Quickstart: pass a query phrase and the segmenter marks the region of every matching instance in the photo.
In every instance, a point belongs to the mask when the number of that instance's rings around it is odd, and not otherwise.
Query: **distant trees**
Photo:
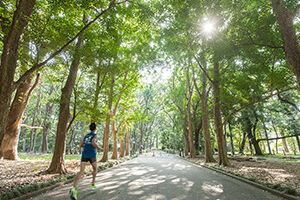
[[[244,153],[244,147],[248,142],[249,152],[254,146],[255,154],[261,155],[263,144],[259,142],[263,131],[265,136],[270,136],[270,132],[266,133],[271,127],[264,118],[266,110],[262,111],[261,108],[274,101],[274,95],[282,93],[286,94],[295,93],[299,98],[299,92],[291,91],[296,89],[292,73],[289,69],[282,50],[284,49],[287,57],[288,48],[300,49],[298,41],[293,39],[294,44],[288,47],[281,44],[282,39],[289,29],[290,38],[294,35],[299,23],[293,20],[299,11],[299,4],[282,1],[271,1],[272,4],[254,1],[237,3],[237,7],[232,7],[231,1],[197,3],[197,6],[192,6],[194,2],[178,2],[172,1],[169,7],[164,7],[168,12],[173,13],[172,17],[168,16],[169,25],[163,31],[161,39],[164,46],[164,53],[171,57],[172,64],[181,68],[191,65],[197,70],[202,71],[210,85],[214,90],[213,103],[211,93],[208,93],[208,108],[209,118],[212,119],[212,105],[214,109],[214,116],[215,130],[214,137],[217,136],[218,146],[212,147],[218,151],[220,165],[228,165],[226,155],[228,150],[223,139],[226,135],[222,131],[230,132],[231,148],[237,148],[240,144],[240,153]],[[276,24],[276,20],[288,20],[289,27],[284,30]],[[206,23],[211,23],[210,32],[204,29]],[[194,74],[196,83],[202,77]],[[279,12],[286,15],[279,18]],[[179,78],[180,74],[176,71],[175,75]],[[187,94],[182,100],[189,99]],[[168,86],[174,89],[174,83]],[[179,100],[177,94],[175,104]],[[230,122],[229,127],[224,125]],[[241,132],[237,136],[235,132]],[[208,144],[212,144],[209,138]],[[297,51],[293,51],[295,56]],[[231,149],[233,154],[235,149]],[[294,74],[297,76],[293,67]],[[198,100],[191,98],[196,102]],[[295,63],[299,63],[294,59]]]
[[[109,52],[111,37],[124,49],[111,49],[111,52],[98,59],[98,64],[107,65],[107,57],[113,55],[118,60],[114,65],[114,67],[122,68],[131,67],[138,69],[140,65],[130,63],[131,58],[137,59],[138,56],[137,51],[143,50],[148,44],[136,42],[137,38],[141,37],[141,32],[137,31],[132,36],[130,31],[126,32],[125,30],[135,31],[137,22],[129,23],[121,20],[138,20],[137,15],[143,14],[140,11],[141,5],[136,3],[128,8],[125,8],[133,2],[124,1],[120,2],[113,1],[106,5],[93,2],[85,2],[82,8],[82,12],[78,12],[78,6],[66,5],[63,3],[52,3],[39,4],[34,8],[36,1],[18,1],[15,7],[1,2],[1,9],[6,14],[1,16],[1,30],[4,36],[1,63],[1,96],[1,121],[0,126],[1,130],[0,134],[1,144],[4,137],[9,147],[2,146],[5,151],[5,158],[16,159],[16,149],[18,142],[17,138],[12,142],[7,131],[6,137],[4,131],[10,105],[10,99],[15,89],[31,76],[31,74],[53,60],[47,67],[51,67],[55,70],[64,71],[65,62],[70,62],[69,55],[73,55],[72,49],[76,49],[74,59],[70,69],[70,75],[62,91],[62,96],[60,102],[60,116],[57,128],[57,136],[56,140],[60,142],[54,149],[54,156],[53,165],[50,166],[49,171],[54,172],[66,172],[63,166],[64,154],[66,149],[67,127],[69,122],[69,104],[72,103],[72,109],[75,110],[77,105],[82,112],[82,115],[87,114],[85,107],[76,104],[84,102],[77,99],[78,94],[73,94],[73,88],[75,84],[77,72],[80,60],[89,66],[91,65],[95,66],[97,60],[93,60],[92,55],[103,52]],[[94,23],[101,27],[103,35],[107,36],[104,40],[95,42],[95,44],[99,44],[98,49],[94,47],[90,50],[85,52],[84,56],[78,56],[79,47],[83,45],[82,33]],[[40,142],[44,152],[48,151],[47,131],[49,130],[49,114],[52,118],[53,106],[48,102],[46,105],[46,111],[44,125],[43,141]],[[94,17],[90,22],[84,25],[80,24],[76,18],[83,12],[88,11],[91,7],[99,6],[101,12],[92,13],[90,17]],[[111,12],[111,17],[114,16],[116,20],[112,25],[108,19],[101,24],[94,22],[115,6],[119,6],[120,10],[115,10]],[[18,81],[14,83],[14,77],[16,72],[23,72],[16,66],[19,58],[23,59],[27,65],[31,65],[27,71],[25,70]],[[91,31],[84,36],[88,39],[93,39],[95,32]],[[26,105],[19,116],[15,126],[18,127],[21,118]],[[26,40],[20,40],[27,25],[30,27],[25,33],[24,37]],[[130,34],[125,36],[123,41],[119,40],[122,33]],[[105,50],[99,50],[106,41],[107,45]],[[117,26],[116,23],[124,24],[124,30]],[[77,39],[77,49],[71,45]],[[58,29],[65,31],[61,34],[56,34]],[[94,109],[89,115],[97,116]],[[64,56],[59,57],[57,56],[64,51]],[[10,18],[9,13],[14,13],[14,17]],[[19,132],[19,127],[14,136],[18,136]],[[103,118],[100,112],[100,118],[95,119],[98,121]],[[28,24],[31,14],[33,20]],[[18,57],[20,46],[22,54]],[[52,50],[60,46],[59,51]],[[93,106],[97,110],[97,101]],[[128,2],[127,6],[121,6]],[[144,18],[144,26],[147,19]],[[24,149],[26,149],[26,143],[24,143]],[[52,167],[59,165],[63,167]],[[129,59],[124,59],[125,55]],[[40,117],[39,123],[42,124]],[[60,122],[64,121],[63,126]],[[149,31],[143,32],[149,34]],[[42,63],[39,61],[45,59]],[[129,48],[127,51],[124,47]],[[123,59],[123,63],[119,62]],[[7,149],[15,149],[11,151]],[[92,43],[85,43],[89,45]],[[64,137],[59,138],[60,135]]]

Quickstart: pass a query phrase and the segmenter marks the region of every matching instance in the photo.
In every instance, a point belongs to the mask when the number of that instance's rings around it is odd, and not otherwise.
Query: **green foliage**
[[[111,83],[114,79],[112,99],[113,107],[120,99],[116,115],[111,118],[119,123],[124,122],[138,142],[142,131],[147,130],[145,139],[150,143],[157,140],[157,145],[175,148],[184,148],[183,121],[186,117],[187,92],[186,75],[190,75],[190,83],[195,90],[192,79],[194,75],[200,91],[202,90],[203,71],[200,65],[205,66],[207,76],[212,78],[214,62],[219,62],[221,71],[220,88],[220,96],[223,119],[241,107],[270,95],[276,88],[280,91],[296,86],[294,75],[285,59],[280,31],[270,4],[258,1],[235,1],[229,0],[207,1],[156,1],[127,2],[113,7],[90,26],[84,33],[83,56],[81,60],[75,88],[70,101],[70,116],[77,115],[71,128],[75,134],[74,138],[68,133],[68,144],[73,139],[72,150],[76,151],[83,134],[88,130],[87,124],[94,119],[99,126],[99,133],[103,131],[106,115],[112,111],[108,109]],[[29,23],[24,32],[20,49],[16,78],[35,64],[44,60],[74,37],[83,27],[82,18],[85,14],[90,21],[107,8],[110,2],[83,0],[69,1],[52,0],[48,1],[37,1]],[[60,55],[51,60],[45,67],[38,70],[41,74],[41,84],[33,93],[25,113],[26,119],[24,123],[36,126],[43,126],[47,133],[50,152],[54,150],[56,128],[58,119],[61,90],[65,82],[74,52],[74,41]],[[299,128],[298,112],[292,105],[281,102],[274,96],[230,117],[235,149],[241,145],[242,132],[245,127],[244,117],[249,116],[251,122],[255,121],[254,110],[259,120],[256,128],[257,139],[263,138],[264,129],[262,122],[266,123],[267,134],[274,134],[272,122],[276,128],[284,131],[286,135],[294,135]],[[1,24],[5,29],[1,29],[0,40],[3,41],[5,34],[9,31],[4,27],[10,24],[17,2],[0,2]],[[193,128],[197,127],[201,120],[200,104],[198,95],[194,89],[191,99],[193,111]],[[18,149],[28,151],[31,133],[22,127]],[[299,91],[289,91],[281,94],[282,98],[292,103],[299,104]],[[208,114],[211,120],[214,106],[210,80],[207,80]],[[202,25],[209,19],[214,21],[214,33],[205,33]],[[39,149],[43,132],[38,129],[35,151]],[[163,80],[163,70],[157,68],[168,68],[172,76],[167,80]],[[298,4],[294,1],[285,1],[288,10],[293,10]],[[146,72],[151,74],[151,83],[142,82]],[[295,30],[299,32],[300,23],[295,20]],[[178,110],[175,98],[182,112]],[[4,44],[0,43],[0,53]],[[34,115],[38,116],[33,124]],[[46,155],[44,159],[52,159]],[[193,67],[195,74],[191,74]],[[127,72],[127,79],[123,77]],[[67,156],[66,159],[74,159]],[[294,142],[292,137],[290,143]]]

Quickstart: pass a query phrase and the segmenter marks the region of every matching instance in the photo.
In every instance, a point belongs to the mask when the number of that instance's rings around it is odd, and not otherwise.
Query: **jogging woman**
[[[91,122],[90,127],[91,132],[87,134],[81,142],[79,148],[79,153],[82,147],[85,149],[83,149],[79,173],[76,175],[73,187],[70,191],[70,198],[74,200],[77,200],[77,187],[79,180],[83,174],[85,170],[87,164],[89,161],[93,168],[93,172],[92,174],[93,176],[91,189],[95,189],[99,187],[95,185],[95,179],[97,174],[96,149],[103,151],[103,148],[101,148],[96,144],[98,137],[99,136],[95,133],[96,129],[96,124]]]

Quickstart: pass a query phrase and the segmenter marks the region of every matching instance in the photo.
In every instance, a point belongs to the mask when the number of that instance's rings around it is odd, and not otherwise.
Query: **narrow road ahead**
[[[185,199],[192,200],[206,200],[210,199],[217,200],[275,200],[281,200],[282,198],[271,194],[262,190],[236,180],[182,160],[175,155],[172,155],[161,152],[156,152],[154,158],[152,153],[142,155],[137,158],[126,162],[117,166],[98,173],[96,180],[96,184],[100,186],[97,190],[90,190],[91,177],[81,179],[78,186],[78,199],[83,200],[136,200],[181,200]],[[73,184],[69,184],[65,186],[34,198],[41,200],[56,200],[69,199],[68,193]]]

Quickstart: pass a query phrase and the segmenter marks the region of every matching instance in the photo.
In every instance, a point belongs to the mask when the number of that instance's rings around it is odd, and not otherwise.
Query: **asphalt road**
[[[207,199],[218,200],[279,200],[284,199],[270,193],[234,179],[199,166],[192,164],[177,157],[176,155],[172,155],[161,152],[156,152],[154,158],[152,153],[142,155],[132,160],[126,162],[114,167],[98,173],[96,180],[96,184],[100,186],[98,189],[90,190],[91,177],[81,179],[78,186],[78,199],[83,200],[145,200],[181,200],[185,199],[192,200],[209,200]],[[46,200],[58,200],[69,199],[69,194],[72,184],[69,184],[62,187],[36,197],[33,199]]]

